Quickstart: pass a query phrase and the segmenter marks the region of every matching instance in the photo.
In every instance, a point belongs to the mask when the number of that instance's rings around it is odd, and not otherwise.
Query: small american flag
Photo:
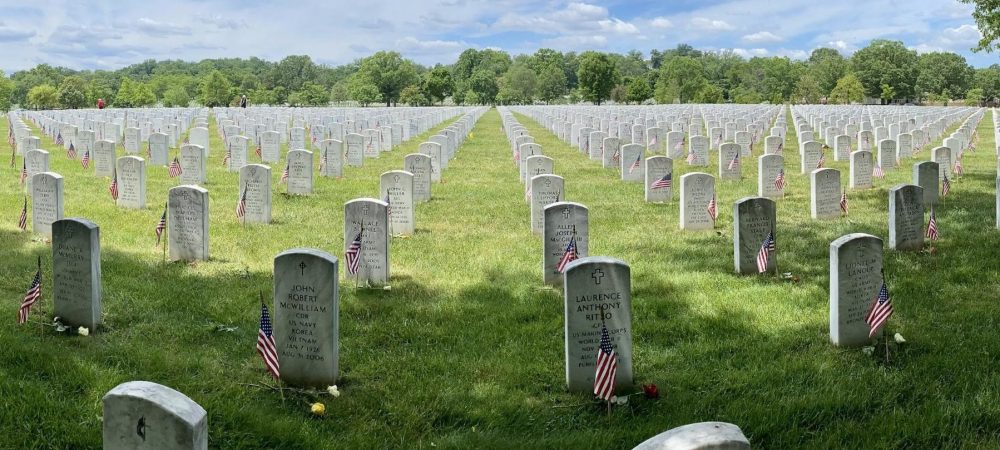
[[[287,183],[289,176],[289,166],[286,162],[286,166],[281,174],[279,182],[282,183]]]
[[[345,254],[345,258],[347,262],[349,274],[357,274],[359,269],[360,261],[360,253],[362,246],[362,238],[363,228],[356,236],[350,244]]]
[[[823,168],[825,164],[825,156],[821,151],[819,160],[817,161],[816,168]]]
[[[26,168],[26,161],[22,160],[22,170],[20,176],[20,183],[23,185],[28,176],[28,172]]]
[[[948,195],[949,193],[951,188],[951,184],[949,178],[948,178],[946,173],[945,172],[944,177],[942,183],[942,191],[941,196],[944,197]]]
[[[893,309],[891,301],[884,279],[876,296],[864,321],[869,325],[870,329],[869,338],[874,337],[879,329],[889,318],[893,314]]]
[[[113,200],[117,201],[119,197],[119,192],[117,176],[116,170],[113,174],[113,177],[110,185],[109,186],[109,192]]]
[[[27,231],[27,200],[25,196],[22,210],[20,213],[18,221],[18,227],[23,231]]]
[[[583,139],[582,142],[582,152],[588,154],[589,154],[589,147],[590,147],[589,143],[589,139]]]
[[[578,258],[577,246],[576,241],[576,236],[574,234],[569,242],[558,264],[557,263],[556,271],[560,273],[564,272],[567,265]]]
[[[652,135],[649,145],[649,147],[653,149],[654,153],[658,148],[658,132],[653,132]]]
[[[77,157],[77,152],[73,143],[70,143],[70,147],[67,151],[67,156],[71,159],[76,159]]]
[[[758,273],[762,273],[766,272],[770,254],[772,252],[776,250],[776,245],[773,231],[770,231],[762,243],[757,255],[757,263]]]
[[[176,177],[182,174],[183,172],[181,165],[177,157],[175,157],[171,163],[168,169],[168,173],[170,177]]]
[[[151,143],[149,142],[147,142],[146,154],[148,159],[152,159]]]
[[[774,185],[775,189],[782,192],[786,184],[785,173],[783,169],[780,169],[779,172],[774,181]]]
[[[846,193],[846,189],[845,189],[842,194],[839,204],[841,210],[846,216],[848,213],[848,199]]]
[[[631,174],[640,167],[641,161],[641,155],[639,155],[635,161],[630,165],[628,173]]]
[[[685,139],[687,138],[682,137],[682,140],[677,142],[674,147],[674,150],[678,152],[682,150],[685,143]]]
[[[936,219],[935,211],[932,207],[930,214],[929,220],[926,232],[926,237],[931,240],[935,241],[939,239],[939,234],[938,227]]]
[[[599,351],[597,356],[595,380],[594,385],[594,394],[599,398],[605,401],[610,401],[614,394],[614,385],[617,372],[617,357],[616,352],[611,343],[606,326],[602,326]]]
[[[717,202],[714,193],[708,205],[707,211],[710,216],[714,222],[717,218]]]
[[[738,149],[737,151],[729,162],[727,170],[731,171],[739,167],[740,162],[739,160],[740,154]]]
[[[618,165],[620,161],[621,155],[620,148],[616,148],[613,154],[612,155],[612,162],[616,165]]]
[[[885,173],[880,164],[876,164],[873,171],[873,176],[877,178],[882,179],[885,177]]]
[[[64,145],[64,139],[61,134],[61,132],[60,131],[57,135],[55,142],[55,144],[60,146]]]
[[[189,136],[185,136],[184,141],[183,139],[183,144],[186,145],[190,144],[190,141]]]
[[[18,323],[22,324],[26,323],[32,306],[34,304],[41,298],[41,273],[40,258],[39,256],[38,264],[38,268],[34,277],[21,303],[18,316]]]
[[[262,159],[262,148],[260,143],[259,142],[255,150],[255,155],[260,159]]]
[[[672,188],[672,172],[668,172],[660,178],[655,181],[650,187],[652,189],[657,189]]]
[[[327,151],[323,151],[321,155],[320,163],[319,168],[320,172],[324,172],[326,165],[328,161],[327,155]]]
[[[516,164],[519,164],[520,162],[520,153],[519,149],[515,149],[514,154],[514,158],[513,158]]]
[[[532,190],[530,184],[529,184],[527,189],[525,193],[525,200],[530,200],[532,196]]]
[[[782,154],[783,152],[783,142],[779,142],[776,151],[777,154]]]
[[[964,173],[964,169],[961,163],[961,159],[957,159],[955,164],[954,167],[954,175],[959,176],[963,175]]]
[[[231,159],[232,155],[231,144],[229,144],[223,158],[222,164],[225,166],[228,164]]]
[[[84,153],[83,157],[81,160],[81,164],[84,170],[89,168],[90,158],[90,152],[91,151],[87,150]]]
[[[390,197],[388,189],[386,192],[385,201],[387,205],[386,208],[387,217],[391,216],[392,214],[391,198]]]
[[[163,213],[156,226],[154,231],[157,239],[156,245],[160,244],[163,232],[166,230],[167,223],[167,207],[165,206]]]
[[[246,192],[247,188],[245,187],[242,192],[236,208],[236,216],[238,219],[242,219],[245,217],[246,209]]]
[[[695,155],[693,149],[689,149],[689,151],[686,159],[688,163],[689,164],[693,164],[693,163],[695,159]]]
[[[267,371],[277,380],[280,376],[278,359],[275,341],[272,332],[272,325],[266,305],[262,302],[261,307],[260,325],[257,339],[256,348],[263,360]]]

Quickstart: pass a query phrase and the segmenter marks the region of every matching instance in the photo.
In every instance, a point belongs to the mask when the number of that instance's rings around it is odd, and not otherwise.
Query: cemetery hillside
[[[950,14],[973,39],[944,30],[938,47],[895,40],[900,31],[800,50],[782,27],[741,37],[761,49],[722,49],[692,31],[692,45],[650,35],[644,51],[611,51],[604,39],[583,39],[558,21],[616,36],[699,25],[720,35],[738,30],[720,17],[618,19],[638,5],[597,6],[572,1],[531,19],[505,14],[449,41],[372,43],[385,51],[334,40],[328,45],[366,54],[353,61],[299,42],[275,58],[218,57],[246,54],[247,25],[240,16],[211,15],[217,4],[198,5],[201,23],[228,37],[204,48],[187,42],[185,25],[140,18],[144,31],[115,30],[133,49],[101,44],[90,63],[72,59],[90,36],[108,32],[100,22],[74,32],[81,45],[59,48],[45,31],[19,31],[17,20],[0,21],[0,63],[19,66],[0,80],[0,306],[0,397],[0,449],[592,449],[999,448],[1000,382],[991,366],[1000,356],[1000,63],[981,56],[999,50],[1000,10],[989,0],[962,0]],[[182,40],[172,59],[139,57],[143,35]],[[551,27],[550,45],[509,41],[521,20]],[[456,16],[483,5],[459,2],[449,8]],[[13,18],[27,10],[0,5],[0,17]],[[951,41],[973,44],[976,54],[955,49]],[[454,54],[433,62],[441,47]]]

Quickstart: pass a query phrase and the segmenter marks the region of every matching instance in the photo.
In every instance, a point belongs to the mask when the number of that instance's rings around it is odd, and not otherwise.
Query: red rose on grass
[[[660,398],[657,386],[651,383],[649,384],[643,384],[643,392],[647,398],[652,399],[656,399]]]

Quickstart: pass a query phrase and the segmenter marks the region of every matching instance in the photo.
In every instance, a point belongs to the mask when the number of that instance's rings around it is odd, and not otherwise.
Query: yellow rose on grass
[[[326,411],[325,405],[322,403],[316,402],[318,403],[313,403],[311,406],[311,412],[316,415],[321,416],[325,414],[325,409]]]

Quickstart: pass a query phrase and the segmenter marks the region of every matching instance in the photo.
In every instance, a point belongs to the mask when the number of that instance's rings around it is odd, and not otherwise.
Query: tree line
[[[83,71],[44,64],[0,78],[0,111],[15,107],[44,109],[91,107],[101,98],[109,105],[120,107],[205,105],[210,106],[234,105],[245,94],[253,104],[312,106],[351,101],[361,105],[432,105],[448,101],[458,104],[503,104],[603,102],[632,103],[786,103],[930,102],[943,104],[956,98],[967,104],[996,103],[1000,97],[1000,64],[974,70],[961,55],[949,52],[916,53],[898,41],[875,40],[849,57],[832,48],[817,48],[803,61],[782,57],[743,57],[731,50],[703,51],[683,43],[672,49],[650,51],[648,56],[634,50],[623,54],[588,51],[577,53],[542,48],[530,55],[514,55],[496,49],[466,49],[453,64],[425,67],[394,52],[382,51],[348,64],[334,67],[314,63],[309,56],[293,55],[274,63],[257,58],[206,59],[199,62],[149,60],[114,71]]]

